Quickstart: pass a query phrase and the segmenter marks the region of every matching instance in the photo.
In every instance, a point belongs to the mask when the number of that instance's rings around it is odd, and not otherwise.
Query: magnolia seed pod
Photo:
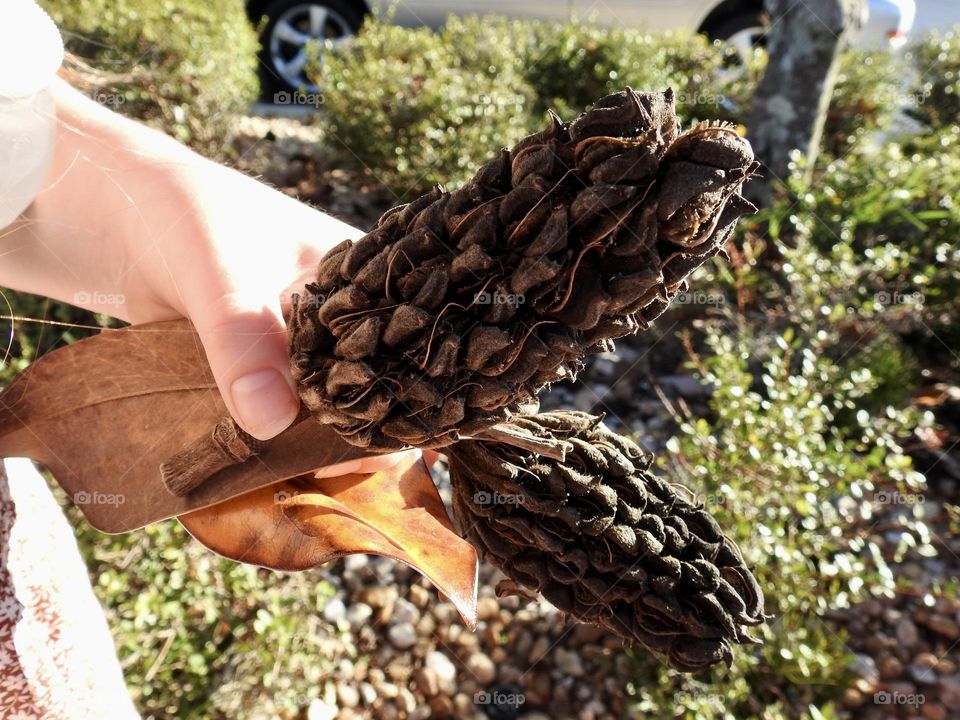
[[[732,662],[732,644],[759,642],[746,630],[765,621],[762,593],[736,545],[724,535],[713,517],[685,490],[652,473],[652,457],[630,440],[608,430],[598,418],[578,411],[516,416],[510,423],[533,440],[565,447],[563,458],[498,440],[463,440],[448,448],[454,512],[462,534],[514,582],[540,593],[558,608],[580,621],[600,625],[663,656],[672,668],[695,672],[718,662]]]
[[[549,383],[575,377],[585,355],[612,348],[613,339],[642,330],[664,310],[692,271],[721,250],[737,219],[754,209],[739,193],[755,166],[749,144],[727,125],[702,124],[680,134],[672,92],[641,94],[629,89],[602,99],[569,125],[552,115],[549,127],[500,152],[463,187],[449,194],[439,188],[411,203],[390,209],[364,237],[335,246],[320,263],[317,277],[293,303],[289,327],[292,369],[304,404],[322,422],[332,425],[348,442],[379,452],[407,446],[442,447],[507,419]]]

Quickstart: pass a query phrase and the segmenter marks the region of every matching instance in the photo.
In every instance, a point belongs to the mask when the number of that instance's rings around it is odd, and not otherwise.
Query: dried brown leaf
[[[364,553],[385,556],[407,563],[429,578],[454,604],[470,628],[476,625],[477,554],[473,546],[455,533],[429,473],[422,460],[412,458],[385,472],[317,479],[306,475],[250,492],[213,507],[195,511],[178,519],[198,541],[225,557],[278,570],[304,570],[347,554]]]
[[[159,471],[160,464],[182,449],[186,443],[209,432],[227,412],[213,379],[197,334],[185,319],[109,331],[49,353],[33,363],[0,394],[0,457],[27,456],[47,466],[95,527],[107,533],[124,532],[221,501],[264,485],[367,454],[343,441],[329,428],[310,420],[299,423],[270,443],[261,455],[222,471],[184,498],[178,498],[165,489]]]

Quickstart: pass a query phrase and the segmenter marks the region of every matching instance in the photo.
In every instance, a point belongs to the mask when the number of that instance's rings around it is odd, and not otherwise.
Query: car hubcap
[[[353,31],[345,19],[333,9],[317,4],[305,3],[290,8],[277,18],[269,39],[270,58],[273,68],[280,78],[290,87],[314,92],[318,89],[308,79],[305,73],[309,61],[308,44],[314,42],[337,45],[353,35]]]
[[[746,67],[753,57],[754,49],[764,47],[766,43],[765,28],[761,26],[744,28],[722,41],[734,51],[732,57],[728,57],[723,67],[716,72],[716,79],[723,84],[728,84],[737,80],[743,76]]]
[[[740,64],[747,64],[753,56],[754,49],[764,45],[765,29],[761,26],[746,28],[735,33],[725,40],[725,43],[734,49]]]

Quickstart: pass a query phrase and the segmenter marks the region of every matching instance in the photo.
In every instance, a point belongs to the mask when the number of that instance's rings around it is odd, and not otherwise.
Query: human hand
[[[138,323],[186,317],[195,325],[225,404],[240,426],[256,438],[269,439],[290,425],[298,413],[299,401],[290,373],[283,310],[291,295],[312,278],[325,251],[345,238],[359,236],[359,231],[231,169],[207,161],[167,137],[114,114],[60,83],[55,90],[60,127],[48,187],[40,194],[17,229],[2,235],[0,251],[6,254],[0,282]],[[395,456],[346,463],[329,470],[339,473],[372,472],[400,460]]]

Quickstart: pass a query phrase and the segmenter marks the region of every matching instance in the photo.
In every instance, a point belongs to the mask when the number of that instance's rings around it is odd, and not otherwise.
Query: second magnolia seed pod
[[[549,128],[524,139],[479,170],[471,181],[451,194],[439,190],[387,212],[364,238],[339,244],[321,262],[316,280],[294,302],[289,326],[291,361],[302,399],[319,421],[332,425],[348,442],[375,450],[446,445],[504,420],[549,383],[574,376],[586,354],[612,348],[612,340],[647,327],[667,306],[691,272],[720,250],[739,218],[754,210],[739,192],[755,166],[750,145],[729,126],[704,123],[680,134],[672,92],[641,94],[629,89],[602,99],[569,125],[552,116]]]
[[[762,594],[736,545],[726,537],[710,514],[685,491],[651,472],[652,457],[631,441],[607,429],[598,418],[581,412],[557,412],[515,417],[512,423],[532,438],[566,449],[563,461],[513,444],[483,440],[460,441],[447,450],[454,492],[453,507],[462,534],[512,580],[537,592],[579,621],[597,624],[663,655],[672,668],[693,672],[732,658],[731,644],[756,642],[746,629],[764,622]]]

